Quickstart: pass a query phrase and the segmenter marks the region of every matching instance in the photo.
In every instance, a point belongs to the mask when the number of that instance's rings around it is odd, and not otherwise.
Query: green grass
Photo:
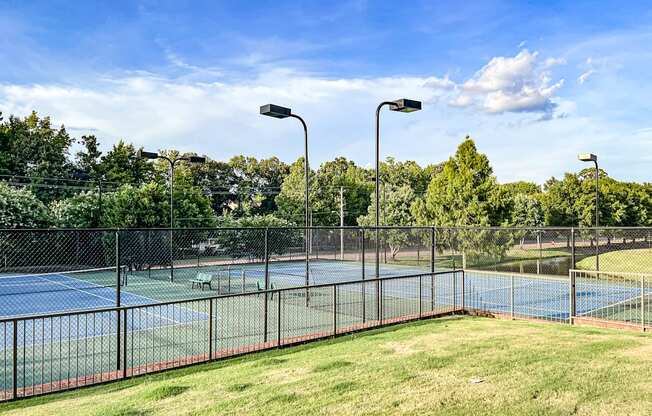
[[[634,249],[615,251],[600,254],[599,258],[600,270],[607,272],[625,272],[648,273],[652,273],[652,249]],[[576,264],[577,269],[590,270],[595,270],[596,257],[592,256],[583,259]]]
[[[521,249],[517,245],[508,250],[504,257],[498,257],[481,254],[476,254],[470,255],[467,259],[467,267],[482,267],[513,263],[514,262],[521,261],[567,257],[571,255],[569,250],[554,248],[545,248],[540,251],[537,249]],[[410,255],[406,255],[399,253],[396,258],[392,260],[390,255],[387,256],[387,263],[392,264],[398,264],[406,266],[415,266],[428,267],[430,259],[422,257],[419,261],[416,256]],[[462,267],[462,254],[437,254],[435,262],[436,267],[442,268]]]
[[[425,321],[347,336],[288,349],[276,350],[71,392],[0,405],[0,412],[9,415],[214,415],[307,415],[318,414],[501,415],[600,415],[609,414],[644,415],[652,413],[652,337],[638,333],[550,324],[465,317]]]

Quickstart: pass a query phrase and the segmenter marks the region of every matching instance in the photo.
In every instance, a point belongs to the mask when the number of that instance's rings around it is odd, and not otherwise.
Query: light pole
[[[376,109],[375,150],[375,201],[376,205],[375,216],[375,224],[376,228],[375,233],[376,240],[375,245],[376,256],[375,263],[376,278],[380,277],[379,264],[380,251],[379,236],[380,208],[379,203],[380,181],[380,112],[383,106],[388,106],[391,111],[408,113],[421,110],[422,106],[421,102],[404,98],[393,101],[385,101],[380,103]]]
[[[174,178],[174,169],[177,163],[184,161],[196,164],[201,164],[205,163],[206,159],[205,157],[197,156],[192,156],[171,158],[164,155],[161,155],[155,152],[150,152],[140,149],[135,156],[140,159],[159,159],[166,160],[170,166],[170,172],[169,177],[170,185],[169,190],[170,210],[169,214],[170,222],[170,244],[171,266],[171,271],[170,280],[173,281],[174,277],[173,254],[173,247],[172,230],[174,227],[174,200],[173,196]]]
[[[599,236],[598,232],[599,222],[599,171],[598,160],[597,155],[590,153],[583,153],[578,155],[578,160],[585,162],[593,162],[595,166],[595,223],[596,231],[595,229],[596,239],[596,270],[599,271]]]
[[[303,127],[304,133],[304,163],[305,185],[304,211],[305,237],[305,263],[306,285],[307,287],[309,284],[309,229],[309,214],[310,210],[309,199],[309,172],[308,149],[308,135],[307,126],[304,120],[299,116],[292,113],[290,108],[288,108],[272,104],[268,104],[260,107],[260,114],[271,117],[281,119],[290,117],[299,120]]]

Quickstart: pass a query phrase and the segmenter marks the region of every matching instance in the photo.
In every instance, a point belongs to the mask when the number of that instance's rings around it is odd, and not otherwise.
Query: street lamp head
[[[591,153],[582,153],[578,155],[578,159],[581,161],[588,162],[596,162],[597,160],[597,156]]]
[[[291,116],[291,110],[292,109],[272,104],[268,104],[260,107],[260,114],[263,115],[281,119],[286,118]]]
[[[195,164],[202,164],[206,162],[206,158],[201,156],[189,156],[188,158],[188,162]]]
[[[139,159],[156,159],[158,158],[158,154],[154,152],[149,152],[141,149],[137,151],[136,156]]]
[[[422,103],[419,101],[404,98],[393,101],[393,106],[390,106],[390,110],[400,112],[404,112],[406,113],[418,111],[422,109]]]

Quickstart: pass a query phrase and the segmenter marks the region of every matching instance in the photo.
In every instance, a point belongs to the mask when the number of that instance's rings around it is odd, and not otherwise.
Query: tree
[[[509,199],[505,191],[498,186],[487,157],[477,151],[475,144],[468,136],[459,146],[454,156],[444,163],[442,171],[432,178],[424,199],[413,204],[412,211],[420,225],[434,225],[441,227],[502,225],[508,221]],[[462,252],[464,265],[466,266],[467,254],[486,254],[492,256],[503,257],[508,247],[488,231],[449,230],[447,236],[443,231],[438,241],[439,250],[449,247]]]
[[[540,201],[535,194],[518,193],[513,198],[510,225],[516,227],[540,227],[544,225],[544,212]],[[524,230],[518,230],[513,232],[513,237],[518,239],[520,242],[520,246],[522,249],[526,236],[528,235],[528,231]]]
[[[426,169],[421,168],[415,161],[397,161],[392,157],[387,157],[385,161],[380,164],[381,184],[397,188],[407,184],[417,195],[423,195],[426,190],[433,173],[437,170],[436,165],[431,165]]]
[[[106,195],[103,212],[102,223],[108,227],[130,228],[141,227],[145,228],[165,226],[169,224],[169,208],[168,195],[164,186],[157,183],[150,183],[139,187],[129,184],[121,186],[117,191]]]
[[[63,228],[94,228],[102,226],[102,221],[98,193],[93,191],[85,191],[66,199],[52,202],[49,207],[53,218],[53,222],[55,226]]]
[[[68,153],[73,140],[66,131],[64,125],[57,129],[52,127],[49,117],[39,118],[36,112],[32,112],[29,116],[22,119],[11,115],[7,123],[3,123],[2,134],[2,147],[8,153],[4,155],[3,166],[0,166],[3,170],[15,175],[39,177],[68,177],[72,166],[68,158]]]
[[[356,166],[354,162],[342,157],[338,157],[321,165],[315,174],[311,172],[310,206],[314,225],[340,225],[340,188],[344,188],[344,202],[345,206],[344,221],[345,225],[355,225],[357,217],[365,212],[369,204],[369,196],[374,185],[369,181],[366,170]],[[305,174],[303,168],[303,159],[300,159],[290,167],[290,174],[286,176],[281,187],[281,191],[276,200],[280,216],[294,222],[303,224],[305,189]]]
[[[511,214],[511,218],[510,225],[518,227],[540,227],[544,225],[544,212],[540,201],[536,196],[520,193],[515,196],[513,202],[513,208]]]
[[[254,215],[263,215],[274,212],[276,208],[275,196],[280,192],[280,188],[285,177],[289,172],[289,166],[275,157],[258,160],[252,157],[236,156],[229,161],[229,165],[231,166],[235,177],[234,188],[243,211],[239,214]]]
[[[408,226],[413,224],[413,218],[410,208],[415,199],[415,193],[409,185],[405,184],[398,187],[387,186],[383,190],[384,197],[381,201],[382,205],[380,218],[382,225],[397,226]],[[382,238],[390,248],[391,258],[394,260],[402,247],[406,245],[409,241],[409,235],[407,230],[398,229],[396,230],[383,230],[382,234]],[[374,199],[369,207],[369,211],[366,215],[358,217],[358,224],[364,226],[375,226],[376,205]]]
[[[0,228],[14,229],[17,228],[40,228],[47,227],[50,223],[50,216],[46,206],[28,189],[15,189],[10,187],[3,183],[0,183]]]
[[[303,225],[311,225],[309,224],[304,224],[304,206],[303,202],[305,197],[305,185],[304,160],[303,156],[290,166],[290,172],[285,178],[282,184],[280,193],[276,197],[276,203],[278,207],[278,216],[288,221]],[[313,171],[309,171],[309,179],[312,183],[315,174]],[[314,202],[314,186],[310,194],[310,199]]]
[[[27,117],[21,118],[10,116],[9,120],[3,123],[0,132],[2,156],[0,156],[0,173],[23,177],[30,177],[33,192],[40,199],[46,202],[67,194],[52,186],[52,178],[70,178],[72,167],[68,157],[68,153],[73,140],[66,131],[64,126],[53,128],[49,117],[39,118],[35,111]]]
[[[133,145],[120,140],[113,147],[109,152],[101,158],[100,171],[106,181],[121,184],[128,184],[139,185],[153,179],[153,166],[145,160],[136,158],[136,151]]]
[[[76,153],[76,163],[75,163],[77,171],[88,176],[89,179],[95,181],[102,179],[103,175],[101,163],[101,157],[102,153],[99,149],[99,143],[97,139],[93,134],[88,136],[82,136],[79,142],[84,148]]]
[[[267,247],[269,255],[282,255],[303,244],[303,231],[298,228],[291,228],[294,224],[284,219],[269,214],[264,216],[258,215],[236,218],[229,216],[220,217],[219,223],[221,228],[213,238],[218,244],[218,250],[223,254],[233,258],[247,258],[251,260],[264,260],[265,246],[264,242],[265,234],[264,228],[271,227],[268,232],[268,242]]]
[[[445,162],[442,171],[433,177],[428,187],[423,204],[417,204],[415,211],[419,223],[426,225],[449,226],[480,226],[499,225],[504,223],[507,214],[506,193],[498,186],[487,157],[483,154],[478,153],[474,142],[468,138],[459,145],[455,155]]]
[[[535,183],[523,181],[519,181],[515,182],[507,183],[500,186],[505,189],[509,195],[525,194],[528,195],[533,195],[541,193],[541,187]]]
[[[546,225],[553,226],[577,226],[578,222],[578,216],[575,203],[581,194],[581,188],[578,176],[567,172],[561,181],[553,177],[544,183],[544,195],[542,199],[545,221]]]

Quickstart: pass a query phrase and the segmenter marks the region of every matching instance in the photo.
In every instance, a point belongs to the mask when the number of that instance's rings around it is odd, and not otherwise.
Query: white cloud
[[[459,94],[450,101],[451,106],[466,107],[475,106],[487,113],[492,114],[510,112],[530,112],[551,113],[555,106],[553,99],[555,94],[563,85],[563,79],[551,84],[550,67],[565,63],[564,59],[554,58],[549,58],[540,63],[537,52],[531,53],[527,50],[523,50],[513,57],[495,57],[472,77],[463,83],[459,89]]]
[[[605,89],[563,88],[576,94],[570,97],[558,96],[564,82],[553,77],[553,66],[563,62],[542,59],[535,53],[523,51],[513,57],[494,57],[471,78],[458,83],[448,77],[427,77],[323,78],[284,68],[267,68],[259,76],[234,78],[216,77],[208,83],[201,70],[169,56],[171,64],[186,72],[173,77],[147,72],[105,74],[91,82],[79,81],[74,84],[0,84],[0,110],[4,114],[26,115],[34,109],[44,115],[51,115],[55,124],[64,123],[77,136],[88,133],[97,135],[105,149],[121,138],[153,150],[173,147],[181,151],[197,151],[219,160],[238,154],[266,157],[277,156],[286,161],[294,160],[303,153],[301,129],[293,120],[274,120],[258,115],[258,106],[270,102],[288,106],[308,120],[311,164],[315,165],[338,156],[345,156],[364,166],[373,161],[374,111],[379,101],[404,97],[420,99],[425,103],[423,111],[407,115],[385,111],[382,115],[381,155],[414,160],[422,164],[435,163],[447,159],[468,132],[476,141],[481,152],[487,153],[500,181],[533,180],[541,183],[552,175],[558,176],[576,168],[576,153],[587,150],[606,155],[604,164],[614,176],[630,180],[634,178],[649,180],[648,166],[631,164],[631,154],[649,154],[652,150],[647,117],[638,122],[620,119],[623,108],[644,107],[646,93],[632,105],[632,99],[647,84],[639,82],[623,83],[622,77],[612,77],[600,66],[601,82],[611,79],[615,82]],[[614,105],[614,112],[604,114],[603,105]],[[632,135],[636,128],[644,129]]]
[[[580,84],[584,84],[588,79],[588,78],[596,72],[594,69],[590,69],[582,73],[578,78],[578,83]]]
[[[136,145],[156,149],[175,147],[182,151],[196,151],[220,159],[243,153],[261,157],[276,155],[290,161],[302,154],[297,127],[292,121],[282,121],[261,117],[258,113],[259,106],[270,102],[289,106],[308,121],[311,135],[311,151],[317,162],[341,155],[345,145],[372,150],[368,119],[372,117],[376,105],[383,100],[410,97],[429,103],[454,88],[454,83],[446,78],[428,77],[388,77],[369,79],[355,78],[329,79],[310,76],[279,68],[247,81],[201,82],[184,77],[181,81],[145,73],[138,73],[98,80],[90,86],[46,85],[20,85],[0,84],[0,110],[5,114],[27,115],[34,109],[45,115],[51,115],[54,123],[74,127],[74,135],[96,134],[107,149],[118,139],[125,138]],[[386,132],[416,120],[414,116],[392,116],[386,116]],[[368,158],[358,152],[353,158]]]

